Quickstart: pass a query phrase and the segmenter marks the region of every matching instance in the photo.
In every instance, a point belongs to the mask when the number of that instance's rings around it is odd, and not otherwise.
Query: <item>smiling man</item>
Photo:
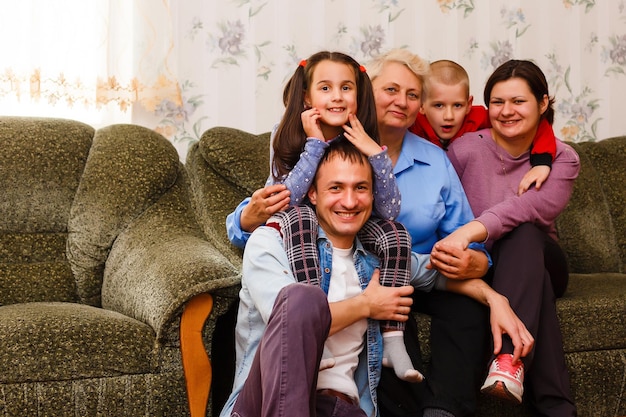
[[[234,388],[220,416],[373,416],[377,415],[376,390],[382,364],[382,337],[377,320],[405,321],[410,310],[412,286],[382,287],[378,280],[378,259],[364,250],[356,235],[371,215],[373,204],[373,174],[369,160],[344,137],[331,141],[322,159],[308,195],[315,209],[320,225],[318,243],[321,272],[321,285],[298,284],[292,272],[279,227],[271,219],[251,235],[244,252],[242,285],[236,330],[237,358]],[[433,272],[423,269],[424,280],[434,280]],[[332,363],[320,362],[325,351],[332,357]]]

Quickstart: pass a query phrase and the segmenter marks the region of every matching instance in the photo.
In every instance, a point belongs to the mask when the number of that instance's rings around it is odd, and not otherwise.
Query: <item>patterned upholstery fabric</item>
[[[237,285],[240,272],[205,238],[191,205],[188,176],[172,144],[154,131],[135,125],[115,125],[97,130],[78,122],[59,119],[0,117],[0,253],[0,416],[44,415],[49,416],[149,416],[186,415],[188,408],[179,347],[179,322],[185,303],[195,295]]]

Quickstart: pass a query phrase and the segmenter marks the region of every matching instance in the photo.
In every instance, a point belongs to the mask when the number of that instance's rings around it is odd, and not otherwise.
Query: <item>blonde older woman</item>
[[[441,281],[437,288],[430,292],[415,291],[413,309],[430,315],[433,319],[430,338],[432,355],[430,364],[419,400],[425,416],[463,416],[475,412],[476,396],[484,370],[484,352],[487,328],[488,305],[491,310],[491,325],[495,345],[499,347],[503,333],[508,333],[515,347],[515,357],[528,354],[532,345],[532,337],[511,309],[507,299],[492,289],[481,279],[488,270],[489,259],[482,245],[471,244],[464,248],[449,248],[431,260],[432,266],[449,279]],[[394,49],[370,62],[366,67],[374,88],[380,143],[387,147],[402,200],[400,214],[397,218],[408,230],[412,238],[413,252],[429,256],[436,243],[473,219],[473,215],[459,178],[444,151],[407,130],[414,122],[420,107],[424,78],[428,76],[428,63],[405,49]],[[398,398],[397,392],[411,392],[397,387],[403,385],[393,374],[384,373],[379,388],[382,405],[385,397],[394,397],[399,402],[411,401],[406,398]],[[381,410],[383,417],[392,411]]]

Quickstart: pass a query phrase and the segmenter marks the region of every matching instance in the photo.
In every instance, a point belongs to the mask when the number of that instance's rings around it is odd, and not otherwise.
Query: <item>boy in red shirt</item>
[[[425,81],[422,93],[422,106],[414,124],[409,130],[446,150],[450,143],[465,133],[491,127],[489,118],[488,109],[482,106],[472,106],[473,98],[469,93],[469,76],[463,67],[453,61],[445,60],[439,60],[430,64],[431,72]],[[551,164],[556,152],[556,140],[552,127],[545,119],[540,124],[533,142],[530,159],[532,167],[522,180],[518,190],[519,195],[524,192],[534,183],[538,190],[550,173]]]

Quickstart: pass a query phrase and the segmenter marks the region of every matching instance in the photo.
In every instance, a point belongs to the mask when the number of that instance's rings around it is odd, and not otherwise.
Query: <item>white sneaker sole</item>
[[[481,389],[481,392],[486,394],[500,398],[516,404],[522,404],[522,396],[509,390],[506,385],[502,380],[499,380],[494,377],[489,382],[489,377]],[[518,383],[516,381],[512,383]]]

